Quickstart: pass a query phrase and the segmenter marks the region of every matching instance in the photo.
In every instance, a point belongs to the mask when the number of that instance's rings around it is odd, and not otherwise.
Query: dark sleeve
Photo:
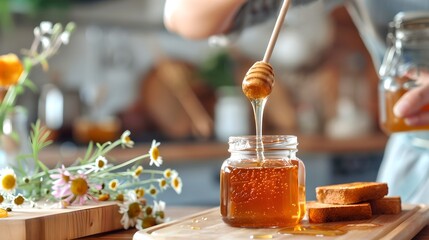
[[[244,28],[250,26],[263,22],[271,18],[275,18],[283,1],[281,0],[248,0],[246,4],[243,5],[236,15],[231,28],[229,31],[234,32],[240,31]],[[291,7],[306,4],[317,0],[292,0]]]

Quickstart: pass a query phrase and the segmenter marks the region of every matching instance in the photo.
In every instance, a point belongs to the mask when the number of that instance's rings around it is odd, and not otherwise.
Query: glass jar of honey
[[[299,223],[305,215],[305,167],[303,163],[296,155],[298,142],[296,136],[288,135],[267,135],[258,140],[256,136],[229,137],[229,147],[230,157],[223,162],[220,174],[220,208],[223,221],[234,227],[251,227],[258,228],[291,226]]]
[[[387,38],[388,49],[386,52],[379,72],[381,79],[379,86],[379,91],[380,125],[383,131],[389,134],[397,132],[408,131],[429,130],[429,125],[421,126],[413,126],[407,125],[404,119],[399,118],[394,115],[393,108],[397,101],[406,93],[414,88],[419,87],[419,83],[416,77],[422,72],[429,72],[429,17],[427,13],[417,12],[398,13],[389,26],[389,31]],[[421,109],[424,111],[429,111],[429,105]]]

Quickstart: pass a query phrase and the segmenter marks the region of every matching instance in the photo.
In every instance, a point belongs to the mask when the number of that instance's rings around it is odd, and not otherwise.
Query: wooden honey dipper
[[[242,83],[242,88],[243,92],[249,100],[263,99],[269,96],[272,90],[275,81],[273,68],[269,63],[270,59],[282,25],[288,8],[290,4],[290,0],[285,0],[280,10],[279,15],[276,21],[275,26],[273,31],[263,59],[262,61],[258,61],[252,65],[252,66],[248,71],[245,76]]]

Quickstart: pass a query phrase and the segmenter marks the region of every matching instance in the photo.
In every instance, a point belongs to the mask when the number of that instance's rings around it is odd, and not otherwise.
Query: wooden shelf
[[[359,153],[383,151],[387,140],[387,136],[380,134],[356,138],[336,140],[321,136],[298,136],[299,148],[299,154],[310,153],[325,153],[338,154]],[[186,143],[161,143],[159,148],[161,156],[169,161],[180,161],[178,162],[201,160],[220,160],[225,159],[229,156],[227,143],[217,142],[188,142]],[[86,148],[70,148],[54,145],[41,152],[40,158],[50,167],[54,167],[60,159],[65,165],[69,165],[79,157],[84,156]],[[111,151],[109,156],[119,162],[125,161],[146,153],[150,148],[150,143],[141,143],[130,149],[124,149],[118,148]]]

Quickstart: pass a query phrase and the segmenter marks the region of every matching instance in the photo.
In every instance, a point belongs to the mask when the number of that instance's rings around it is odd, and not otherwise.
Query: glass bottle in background
[[[229,147],[230,157],[225,160],[221,168],[220,185],[220,208],[223,221],[232,226],[239,227],[276,227],[289,226],[300,223],[305,214],[305,167],[303,163],[296,155],[298,142],[296,136],[288,135],[267,135],[262,137],[264,149],[264,161],[259,160],[256,149],[257,141],[256,136],[241,136],[229,138]]]
[[[215,107],[215,116],[214,127],[215,133],[217,140],[224,141],[228,140],[229,136],[246,135],[250,132],[250,110],[248,106],[248,100],[242,95],[241,88],[234,86],[224,86],[218,88],[216,92],[217,94],[217,101]]]
[[[389,134],[397,132],[408,131],[429,130],[429,125],[421,126],[410,126],[406,124],[404,120],[395,116],[393,112],[393,108],[397,101],[407,92],[420,85],[416,80],[408,77],[407,73],[418,74],[423,71],[429,71],[429,16],[421,12],[408,12],[406,13],[399,13],[390,24],[390,30],[387,37],[389,47],[386,53],[379,73],[381,78],[379,88],[380,125],[383,131]],[[429,105],[422,109],[429,112]]]
[[[25,171],[25,174],[31,174],[35,168],[34,161],[30,158],[23,158],[22,156],[30,154],[30,143],[28,122],[28,118],[27,113],[25,109],[21,107],[15,107],[12,111],[8,112],[2,126],[2,130],[0,134],[0,169],[7,167],[14,168],[18,166]],[[19,171],[17,174],[21,174]]]

